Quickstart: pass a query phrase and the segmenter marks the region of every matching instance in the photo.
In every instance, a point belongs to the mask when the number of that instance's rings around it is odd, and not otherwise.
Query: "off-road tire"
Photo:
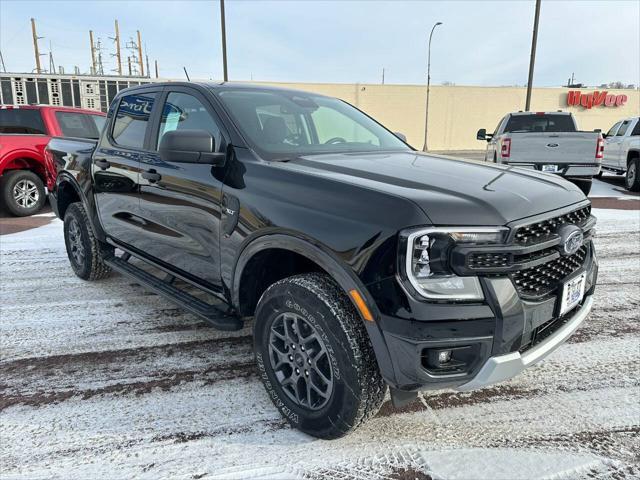
[[[33,215],[42,209],[46,201],[46,197],[44,185],[41,179],[33,172],[26,170],[15,170],[5,173],[0,180],[0,187],[2,199],[7,208],[13,215],[21,217]],[[28,198],[23,196],[22,202],[33,202],[33,205],[28,207],[20,204],[14,193],[19,183],[30,186],[31,193]],[[33,199],[34,195],[37,199]]]
[[[99,241],[95,236],[84,208],[79,201],[68,206],[64,216],[64,236],[67,253],[72,268],[77,276],[85,280],[93,281],[106,277],[112,270],[105,264],[103,260],[104,256],[112,252],[113,248]],[[78,242],[82,248],[83,254],[80,259],[78,254],[74,254],[74,247]]]
[[[636,192],[640,191],[640,159],[636,158],[631,158],[628,163],[625,179],[625,186],[629,191]]]
[[[379,371],[374,353],[362,320],[350,300],[338,285],[326,274],[310,273],[293,276],[276,282],[265,291],[257,306],[254,329],[254,350],[260,376],[273,403],[292,426],[317,438],[332,439],[343,436],[357,428],[377,413],[381,406],[386,392],[386,386]],[[269,347],[271,327],[282,313],[293,313],[302,317],[308,324],[313,326],[326,345],[333,371],[333,389],[327,403],[317,411],[307,408],[292,400],[281,386],[272,366]]]
[[[573,180],[573,183],[583,192],[585,196],[588,196],[591,190],[592,186],[592,180],[590,179],[588,180]]]

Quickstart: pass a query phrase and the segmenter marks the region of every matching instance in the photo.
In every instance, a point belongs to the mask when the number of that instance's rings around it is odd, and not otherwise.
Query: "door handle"
[[[97,166],[103,170],[104,170],[108,169],[111,165],[110,162],[105,159],[101,158],[102,159],[96,159],[94,163]]]
[[[141,174],[143,178],[147,180],[151,183],[154,183],[158,181],[162,178],[160,174],[155,171],[156,170],[150,169],[152,170],[145,171]]]

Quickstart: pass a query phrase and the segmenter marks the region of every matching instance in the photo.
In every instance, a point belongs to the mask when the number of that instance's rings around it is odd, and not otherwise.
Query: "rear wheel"
[[[630,191],[636,192],[640,190],[640,160],[637,158],[632,158],[629,162],[626,174],[625,183],[626,188]]]
[[[77,276],[85,280],[96,280],[106,277],[112,270],[103,262],[103,257],[112,251],[112,247],[104,244],[95,237],[84,208],[79,201],[70,205],[67,209],[64,216],[64,236],[67,253],[72,268]]]
[[[271,400],[291,425],[310,435],[327,439],[341,437],[361,425],[378,411],[382,403],[386,389],[362,320],[348,298],[329,276],[315,273],[289,277],[270,286],[261,298],[257,308],[254,331],[255,353],[260,375]]]
[[[46,200],[44,185],[41,179],[33,172],[26,170],[15,170],[4,174],[1,180],[1,193],[5,204],[10,212],[16,216],[29,216],[38,212],[43,206]]]

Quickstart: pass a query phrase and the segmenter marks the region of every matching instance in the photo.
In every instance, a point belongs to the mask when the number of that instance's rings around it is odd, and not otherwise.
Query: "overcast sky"
[[[460,85],[522,85],[526,83],[534,12],[534,1],[312,1],[226,0],[229,73],[231,80],[379,83],[385,67],[387,83],[421,84],[426,80],[426,49],[429,31],[436,20],[445,23],[436,29],[432,46],[432,83],[453,82]],[[90,58],[88,31],[92,29],[105,47],[103,58],[108,71],[116,66],[113,54],[114,19],[118,18],[123,44],[139,29],[151,63],[158,59],[161,77],[183,77],[182,67],[186,66],[192,78],[222,78],[219,1],[52,1],[0,0],[0,48],[8,71],[28,72],[35,68],[29,18],[36,18],[41,52],[48,53],[50,43],[56,63],[70,73],[77,64],[83,73],[89,72]],[[566,1],[543,0],[534,83],[537,87],[563,85],[574,71],[577,81],[592,85],[617,81],[640,84],[640,0]],[[48,66],[48,57],[43,57],[43,65]]]

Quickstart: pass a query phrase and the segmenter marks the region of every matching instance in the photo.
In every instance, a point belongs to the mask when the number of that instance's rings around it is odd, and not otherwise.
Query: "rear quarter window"
[[[42,135],[46,135],[46,129],[40,111],[35,109],[0,109],[0,134],[19,134]]]
[[[640,136],[640,119],[638,119],[634,128],[631,134],[631,136]]]

